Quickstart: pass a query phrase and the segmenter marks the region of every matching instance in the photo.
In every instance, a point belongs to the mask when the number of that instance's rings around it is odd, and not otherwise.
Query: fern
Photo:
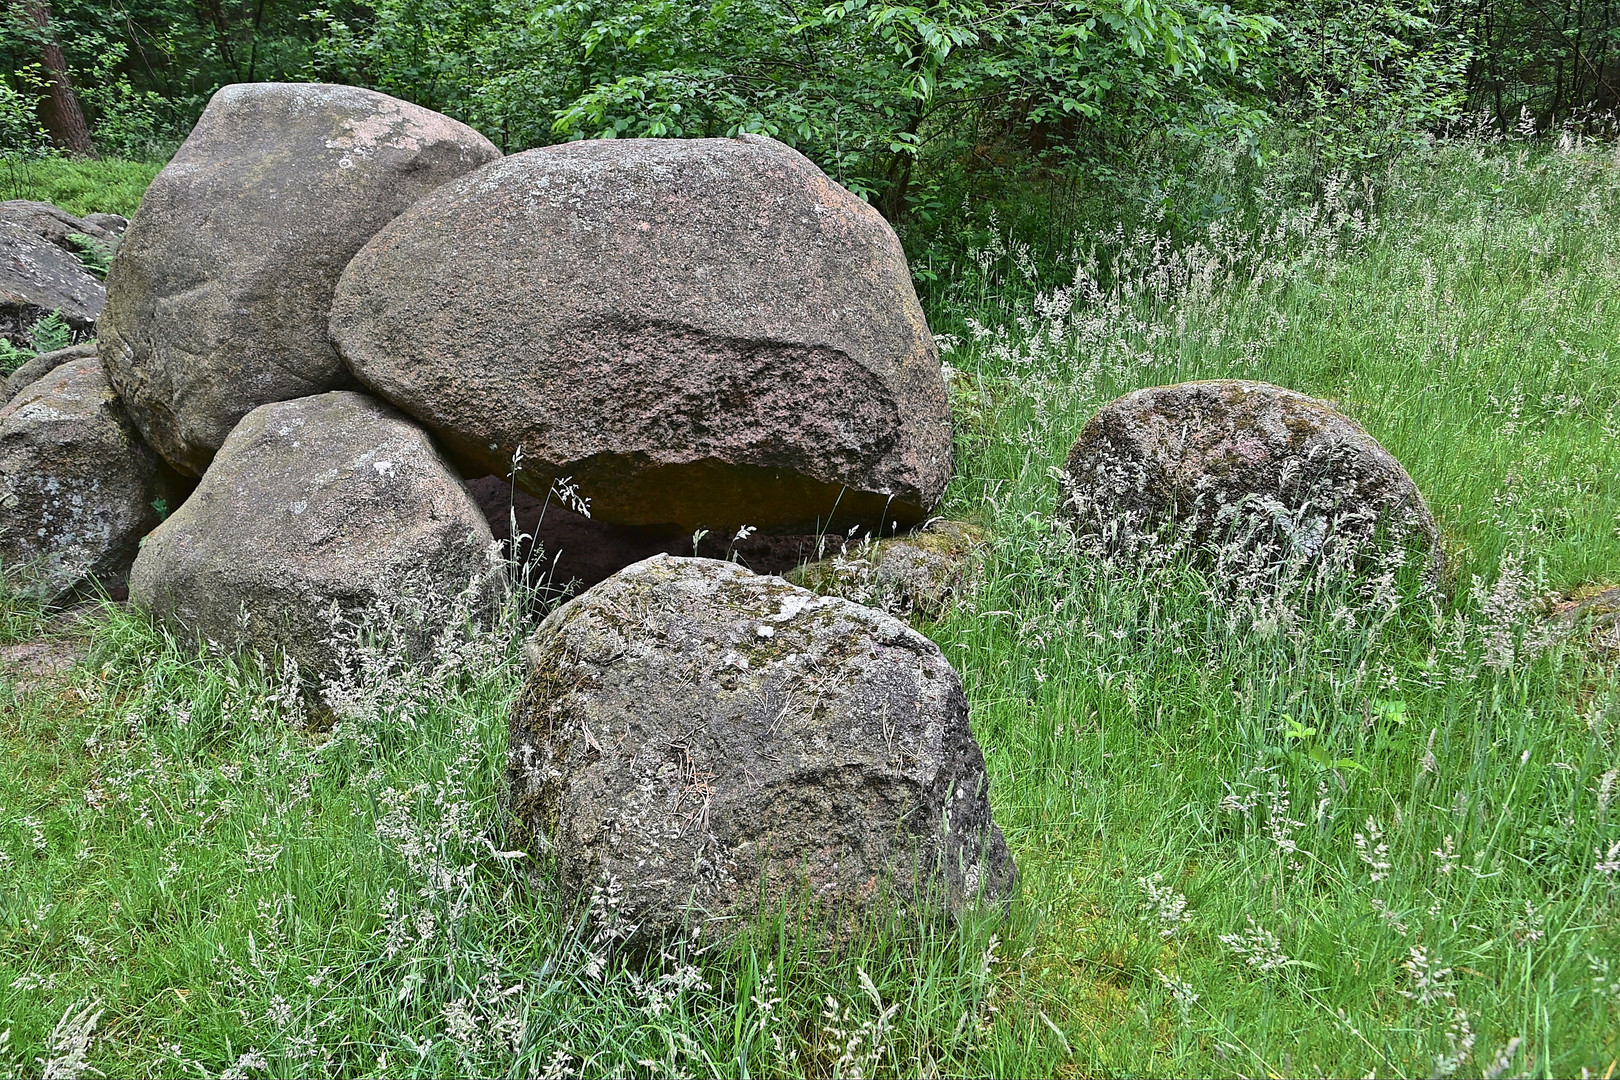
[[[111,262],[111,253],[107,247],[93,237],[80,233],[72,233],[66,238],[75,250],[80,261],[91,274],[102,280],[106,278]]]
[[[35,352],[42,354],[65,348],[72,342],[72,330],[61,314],[59,309],[37,320],[28,332],[30,343]]]

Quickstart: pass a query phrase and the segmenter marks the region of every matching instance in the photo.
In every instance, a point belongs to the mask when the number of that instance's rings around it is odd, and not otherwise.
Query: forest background
[[[827,6],[786,0],[327,0],[132,0],[9,0],[0,25],[0,146],[13,173],[35,154],[166,160],[218,86],[237,81],[316,79],[371,87],[441,111],[475,126],[508,152],[580,137],[771,135],[799,148],[844,185],[869,199],[900,229],[925,286],[938,249],[972,244],[991,215],[1055,258],[1094,194],[1152,178],[1137,207],[1172,228],[1197,230],[1216,217],[1244,210],[1228,193],[1176,182],[1217,150],[1232,168],[1264,167],[1273,183],[1317,191],[1328,176],[1368,172],[1461,123],[1498,129],[1598,128],[1615,107],[1620,80],[1620,0],[1237,0],[945,0],[916,4],[847,0]]]

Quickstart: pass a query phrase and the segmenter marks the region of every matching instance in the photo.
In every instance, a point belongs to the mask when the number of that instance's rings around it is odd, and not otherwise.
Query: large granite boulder
[[[75,255],[79,254],[78,236],[92,241],[108,254],[113,254],[129,221],[118,214],[95,214],[79,217],[49,203],[25,200],[0,201],[0,221],[10,222],[28,229],[49,242]]]
[[[130,597],[179,632],[266,654],[284,649],[311,679],[332,673],[341,651],[333,629],[333,608],[346,615],[389,607],[398,596],[409,595],[428,613],[417,634],[424,644],[455,613],[455,601],[470,589],[473,614],[485,614],[500,590],[503,572],[488,558],[494,546],[487,524],[457,475],[422,429],[390,407],[356,392],[339,391],[258,407],[237,424],[192,496],[147,538],[130,577]]]
[[[618,897],[617,915],[651,940],[693,923],[744,918],[758,907],[810,894],[828,906],[844,930],[875,904],[961,906],[1009,896],[1016,874],[1002,834],[992,820],[983,756],[971,732],[961,682],[936,646],[889,615],[751,573],[733,563],[658,555],[627,568],[549,615],[527,645],[528,677],[511,719],[508,782],[515,817],[529,835],[550,846],[565,893],[584,899],[597,889]]]
[[[0,336],[23,348],[29,346],[28,332],[38,320],[57,310],[76,336],[93,336],[105,305],[106,293],[101,282],[89,273],[76,256],[16,222],[0,220]]]
[[[1430,581],[1437,579],[1444,563],[1436,521],[1417,488],[1400,464],[1358,424],[1322,401],[1269,384],[1236,380],[1213,380],[1136,390],[1103,408],[1086,424],[1067,457],[1060,513],[1082,535],[1115,547],[1131,547],[1170,530],[1204,553],[1229,544],[1251,560],[1257,552],[1279,561],[1339,558],[1360,566],[1380,552],[1399,550],[1420,565]]]
[[[141,537],[159,521],[158,504],[173,494],[158,457],[141,442],[94,356],[64,362],[23,390],[0,411],[0,559],[23,592],[50,603],[98,586],[115,591],[125,580]]]
[[[98,358],[98,346],[93,340],[46,353],[38,354],[25,362],[5,378],[5,400],[9,401],[24,389],[63,364],[75,360],[93,360]]]
[[[100,337],[109,374],[149,442],[180,471],[198,476],[240,418],[258,405],[355,385],[325,333],[333,288],[349,259],[377,230],[426,193],[500,155],[486,139],[460,122],[382,94],[347,86],[263,83],[225,86],[215,94],[189,137],[147,190],[108,274],[109,305]]]
[[[331,335],[361,381],[427,425],[465,463],[467,474],[506,473],[521,447],[523,483],[542,496],[556,477],[572,477],[600,522],[728,533],[745,524],[780,533],[831,526],[913,524],[938,500],[951,471],[949,408],[938,358],[894,232],[872,208],[830,180],[803,156],[770,138],[582,141],[515,154],[440,189],[384,228],[351,262],[336,292]]]

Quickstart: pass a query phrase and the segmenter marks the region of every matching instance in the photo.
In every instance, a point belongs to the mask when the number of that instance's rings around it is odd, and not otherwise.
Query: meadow
[[[508,713],[521,677],[522,614],[475,640],[446,637],[429,666],[406,670],[389,647],[390,617],[354,636],[335,723],[313,723],[288,671],[164,635],[138,613],[107,602],[68,620],[8,595],[0,605],[0,642],[79,642],[85,657],[63,672],[0,682],[0,1056],[6,1076],[644,1075],[1220,1075],[1613,1076],[1620,1053],[1620,670],[1613,655],[1550,628],[1546,604],[1620,577],[1620,150],[1564,139],[1439,142],[1355,183],[1330,178],[1305,196],[1214,161],[1197,182],[1237,210],[1179,230],[1138,206],[1125,224],[1090,220],[1051,258],[1001,229],[929,272],[925,300],[950,369],[959,469],[941,513],[982,523],[994,535],[984,584],[942,620],[921,625],[961,673],[991,774],[991,800],[1022,873],[1020,896],[1002,917],[880,923],[837,952],[778,911],[732,942],[681,941],[652,957],[615,953],[601,931],[611,894],[580,908],[549,891],[544,866],[508,846],[499,806]],[[1093,410],[1132,388],[1213,376],[1261,379],[1335,401],[1403,461],[1440,519],[1449,567],[1438,592],[1388,574],[1251,579],[1162,559],[1126,563],[1081,551],[1052,523],[1063,456]]]

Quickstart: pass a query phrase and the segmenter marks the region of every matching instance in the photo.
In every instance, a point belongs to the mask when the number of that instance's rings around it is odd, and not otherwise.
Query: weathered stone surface
[[[100,363],[92,357],[69,361],[37,380],[0,410],[0,559],[27,593],[51,603],[97,584],[112,590],[124,582],[141,537],[159,520],[153,501],[172,496],[156,455],[142,443],[107,382]]]
[[[692,921],[730,920],[805,891],[828,905],[847,929],[854,917],[888,898],[950,907],[1009,896],[1016,874],[1003,837],[991,818],[983,757],[971,733],[961,683],[936,646],[889,615],[751,573],[731,563],[659,555],[632,566],[552,613],[526,646],[530,669],[512,718],[508,778],[514,813],[531,834],[549,839],[565,893],[586,898],[596,887],[619,894],[618,914],[653,939]]]
[[[901,616],[913,614],[936,620],[947,612],[956,599],[973,588],[982,577],[984,546],[989,538],[983,529],[968,523],[938,519],[916,533],[850,543],[837,555],[791,570],[786,580],[821,594],[838,596]]]
[[[1421,561],[1430,579],[1438,579],[1443,559],[1436,522],[1418,490],[1399,463],[1359,425],[1321,401],[1266,383],[1219,380],[1150,388],[1131,393],[1100,410],[1085,426],[1068,456],[1060,514],[1084,536],[1098,537],[1111,545],[1129,545],[1170,525],[1202,549],[1234,541],[1247,551],[1266,550],[1281,559],[1338,555],[1357,562],[1387,544],[1401,546]]]
[[[91,341],[46,353],[39,354],[24,363],[6,377],[5,394],[7,402],[25,388],[63,364],[74,360],[97,359],[98,349],[95,342]]]
[[[72,238],[75,234],[88,237],[102,246],[109,254],[116,251],[117,244],[128,223],[127,219],[113,214],[92,214],[81,218],[46,202],[19,200],[0,201],[0,220],[17,224],[70,253],[77,254]]]
[[[57,310],[75,333],[84,336],[93,335],[107,298],[103,286],[75,256],[22,226],[0,219],[0,334],[18,346],[28,346],[27,333],[37,320]]]
[[[248,414],[230,435],[192,496],[149,536],[130,577],[130,597],[175,629],[229,646],[269,653],[280,647],[311,677],[331,672],[336,656],[329,613],[334,605],[346,613],[386,604],[401,593],[430,599],[424,635],[450,617],[455,597],[472,587],[477,609],[494,600],[502,572],[487,559],[493,543],[481,513],[427,434],[395,410],[362,394],[340,391],[261,406]]]
[[[941,369],[897,239],[877,212],[774,139],[739,139],[581,141],[517,154],[443,187],[381,230],[346,269],[333,304],[332,335],[360,380],[430,427],[473,473],[505,473],[521,446],[524,483],[541,496],[555,477],[572,476],[600,522],[728,533],[748,524],[769,532],[812,531],[837,510],[834,525],[918,522],[942,493],[952,465],[949,413]]]
[[[1556,637],[1583,643],[1597,656],[1610,660],[1620,659],[1620,586],[1587,586],[1549,605],[1548,611],[1550,627]]]
[[[180,471],[198,476],[239,419],[258,405],[355,385],[325,333],[332,291],[349,258],[384,224],[433,188],[499,156],[498,150],[472,129],[431,111],[375,92],[344,86],[264,83],[226,86],[217,92],[185,143],[148,189],[108,275],[109,307],[100,336],[108,372],[148,441]]]

